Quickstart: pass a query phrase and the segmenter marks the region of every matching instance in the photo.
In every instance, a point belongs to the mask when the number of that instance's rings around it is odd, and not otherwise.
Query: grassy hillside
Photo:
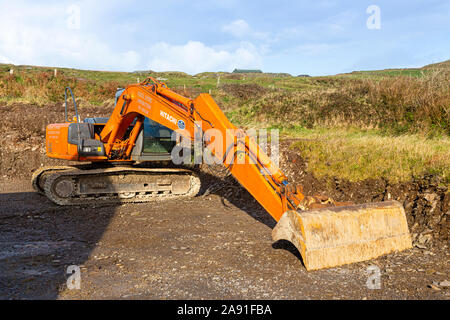
[[[421,68],[411,68],[395,69],[391,69],[368,71],[355,71],[348,74],[344,74],[345,76],[368,77],[368,76],[372,78],[377,77],[393,77],[398,76],[421,77],[428,76],[432,74],[437,72],[442,73],[450,73],[450,60],[448,60],[443,62],[427,65]]]
[[[187,96],[194,97],[201,92],[210,92],[234,124],[247,128],[252,127],[276,128],[281,130],[282,135],[302,139],[293,146],[309,161],[310,170],[320,176],[336,176],[354,180],[383,177],[393,181],[404,181],[421,174],[430,173],[437,174],[445,185],[450,184],[450,139],[450,61],[414,69],[398,69],[356,72],[326,77],[295,77],[285,74],[257,74],[203,73],[193,76],[178,72],[102,72],[59,68],[55,78],[53,68],[26,66],[0,65],[0,103],[6,104],[19,102],[35,104],[42,106],[63,102],[65,86],[72,87],[81,107],[100,105],[112,102],[116,88],[141,81],[148,75],[161,79],[176,91]],[[8,72],[11,68],[15,69],[13,76]]]

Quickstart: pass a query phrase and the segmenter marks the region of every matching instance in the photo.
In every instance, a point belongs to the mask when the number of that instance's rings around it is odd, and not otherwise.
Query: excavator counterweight
[[[100,123],[78,123],[78,114],[75,121],[48,125],[46,138],[47,156],[54,158],[79,161],[89,161],[93,163],[91,167],[83,168],[66,167],[59,169],[54,167],[43,169],[34,175],[33,184],[38,192],[44,193],[54,202],[61,205],[80,204],[89,201],[149,201],[159,195],[175,196],[196,196],[200,182],[195,174],[186,169],[174,168],[149,169],[124,165],[135,162],[150,161],[150,156],[143,153],[145,141],[154,143],[156,135],[160,138],[168,136],[149,129],[149,120],[157,130],[168,130],[194,144],[199,130],[204,136],[205,147],[264,208],[278,223],[273,230],[272,236],[275,241],[283,239],[291,242],[298,248],[308,271],[367,260],[395,251],[411,248],[411,241],[403,207],[394,201],[354,205],[339,203],[327,197],[319,196],[305,196],[300,186],[294,186],[251,137],[231,123],[209,94],[201,94],[193,100],[182,96],[172,91],[163,83],[148,78],[142,83],[129,86],[118,93],[115,107],[110,118]],[[102,166],[116,164],[114,168],[102,168]]]

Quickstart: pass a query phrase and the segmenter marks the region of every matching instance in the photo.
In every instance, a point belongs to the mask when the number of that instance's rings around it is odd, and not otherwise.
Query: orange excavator
[[[142,202],[173,197],[194,196],[199,192],[200,180],[194,172],[189,169],[169,166],[175,146],[173,134],[193,143],[198,132],[213,132],[214,139],[207,138],[206,148],[263,207],[278,222],[272,232],[273,240],[288,240],[298,248],[307,271],[372,259],[388,253],[411,248],[411,240],[403,207],[400,203],[393,201],[357,205],[346,203],[339,203],[327,197],[319,196],[305,196],[300,186],[294,186],[251,137],[230,122],[209,94],[203,93],[193,100],[178,94],[168,88],[165,84],[148,77],[144,82],[128,86],[117,93],[115,107],[110,118],[87,118],[81,123],[76,108],[76,103],[71,90],[66,87],[66,122],[48,125],[46,131],[46,148],[48,157],[89,163],[85,165],[71,166],[43,167],[35,172],[32,179],[33,187],[58,205],[73,205],[108,202]],[[67,118],[67,91],[72,94],[75,116],[73,120]],[[159,166],[142,166],[141,163],[164,164]]]

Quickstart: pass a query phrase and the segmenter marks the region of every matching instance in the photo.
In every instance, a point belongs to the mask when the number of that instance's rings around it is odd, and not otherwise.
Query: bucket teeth
[[[396,251],[401,251],[412,247],[404,209],[398,201],[389,201],[357,205],[325,208],[306,211],[286,211],[273,230],[272,237],[274,241],[283,239],[292,242],[298,249],[303,259],[304,264],[307,270],[314,270],[331,267],[368,260]]]

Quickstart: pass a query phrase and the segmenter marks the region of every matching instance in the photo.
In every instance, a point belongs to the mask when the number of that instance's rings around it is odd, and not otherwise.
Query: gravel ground
[[[445,243],[427,248],[416,248],[370,261],[319,271],[307,272],[296,249],[287,242],[272,243],[271,230],[275,223],[258,205],[250,201],[246,203],[228,200],[217,192],[191,199],[101,207],[59,207],[33,191],[28,180],[2,180],[0,184],[0,298],[5,299],[205,299],[450,299],[449,268],[450,253]],[[81,289],[67,288],[67,268],[71,265],[79,266],[81,271]],[[379,266],[381,274],[381,289],[368,289],[368,266]]]

